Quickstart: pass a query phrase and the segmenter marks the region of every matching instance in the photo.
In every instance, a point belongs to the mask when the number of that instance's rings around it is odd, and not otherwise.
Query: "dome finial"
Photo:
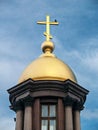
[[[44,32],[44,34],[46,37],[46,42],[44,42],[49,44],[46,44],[42,45],[42,48],[43,52],[46,52],[46,50],[49,50],[49,49],[46,48],[50,48],[50,50],[51,53],[52,51],[54,48],[55,47],[51,48],[51,45],[49,46],[50,39],[52,39],[52,35],[50,33],[50,25],[58,25],[59,24],[56,20],[53,22],[50,21],[50,16],[47,15],[46,17],[46,21],[40,21],[36,23],[39,24],[46,25],[46,32]],[[51,43],[52,43],[52,42],[51,41]],[[48,45],[48,46],[47,47],[47,45]],[[53,46],[54,46],[54,45],[53,44]]]

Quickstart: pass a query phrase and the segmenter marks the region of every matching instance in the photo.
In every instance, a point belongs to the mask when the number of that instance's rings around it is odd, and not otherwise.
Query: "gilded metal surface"
[[[50,41],[46,41],[42,43],[41,47],[43,52],[46,53],[47,51],[51,53],[53,52],[54,48],[54,43]]]
[[[63,81],[69,79],[75,82],[77,82],[76,78],[74,74],[71,69],[70,69],[68,65],[67,65],[62,61],[57,58],[56,58],[54,54],[52,54],[53,49],[54,51],[54,46],[53,41],[52,43],[50,39],[52,38],[50,34],[50,25],[56,25],[59,23],[57,22],[50,22],[50,18],[48,15],[46,18],[46,22],[38,22],[38,24],[46,24],[46,33],[45,31],[46,41],[41,45],[43,46],[41,46],[44,53],[37,59],[32,62],[24,71],[22,75],[19,80],[19,83],[24,81],[30,78],[34,80],[58,80]]]
[[[52,39],[52,35],[50,33],[50,25],[56,25],[60,24],[56,21],[52,22],[50,20],[50,16],[46,16],[46,21],[42,21],[36,22],[39,24],[46,25],[46,32],[44,32],[45,37],[46,35],[46,40],[42,45],[42,50],[45,54],[46,51],[48,51],[52,52],[54,50],[54,46],[53,41],[52,43],[50,39]]]
[[[51,41],[49,40],[53,37],[52,36],[50,33],[50,25],[56,25],[60,24],[56,21],[52,22],[50,20],[50,16],[46,16],[46,21],[40,21],[36,23],[46,25],[46,32],[44,32],[44,34],[46,37],[46,41]]]
[[[47,53],[49,52],[42,54],[39,58],[32,62],[25,70],[20,78],[19,83],[24,81],[30,78],[34,80],[58,80],[63,81],[69,79],[75,82],[77,82],[74,74],[70,68],[63,62],[57,58],[51,53]]]

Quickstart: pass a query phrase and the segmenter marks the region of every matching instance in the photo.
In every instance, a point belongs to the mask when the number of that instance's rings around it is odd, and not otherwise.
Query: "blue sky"
[[[57,19],[60,23],[59,26],[55,26],[51,28],[51,33],[53,36],[53,40],[55,44],[55,50],[54,52],[58,58],[62,59],[66,63],[71,67],[75,74],[77,78],[79,84],[90,91],[85,104],[85,109],[81,113],[81,124],[82,130],[98,130],[98,71],[98,0],[62,0],[57,2],[52,0],[42,0],[44,1],[38,0],[35,1],[31,0],[0,0],[0,78],[0,130],[5,129],[10,130],[14,130],[15,124],[13,118],[15,117],[15,113],[9,109],[10,102],[9,104],[8,94],[6,90],[12,87],[18,83],[18,80],[25,67],[33,60],[35,59],[42,53],[40,48],[41,44],[45,39],[43,33],[45,30],[45,26],[41,26],[36,24],[37,21],[44,20],[47,14],[51,16],[51,20]]]

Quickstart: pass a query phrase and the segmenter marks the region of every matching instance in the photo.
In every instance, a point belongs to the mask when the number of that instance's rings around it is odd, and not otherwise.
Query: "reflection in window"
[[[48,130],[48,120],[42,120],[41,130]]]
[[[48,115],[48,106],[46,105],[42,105],[42,117],[47,117]]]
[[[55,117],[56,115],[56,106],[54,105],[50,105],[50,117]]]
[[[50,130],[56,130],[56,120],[50,120]]]
[[[53,105],[49,104],[47,105],[41,105],[41,130],[56,130],[56,105],[51,104]]]

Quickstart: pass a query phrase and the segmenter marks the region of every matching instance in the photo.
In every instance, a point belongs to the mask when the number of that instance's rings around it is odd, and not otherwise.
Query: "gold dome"
[[[19,83],[24,81],[30,78],[34,80],[56,80],[63,81],[69,79],[75,82],[77,82],[76,78],[74,74],[68,65],[66,64],[62,61],[57,58],[54,54],[50,53],[50,51],[47,51],[47,52],[43,54],[37,59],[32,62],[24,71],[22,75],[19,80]]]
[[[52,53],[54,49],[54,44],[50,40],[52,37],[50,33],[50,25],[58,25],[58,22],[54,21],[56,22],[50,22],[50,18],[48,15],[46,18],[46,22],[38,22],[38,24],[46,24],[46,32],[44,34],[46,37],[46,41],[44,42],[43,43],[41,47],[43,52],[43,54],[37,59],[32,62],[24,71],[22,75],[19,80],[19,84],[20,83],[30,78],[33,80],[55,80],[64,81],[68,79],[73,80],[71,81],[77,82],[76,78],[74,74],[70,68],[69,66],[59,59],[53,54]]]

